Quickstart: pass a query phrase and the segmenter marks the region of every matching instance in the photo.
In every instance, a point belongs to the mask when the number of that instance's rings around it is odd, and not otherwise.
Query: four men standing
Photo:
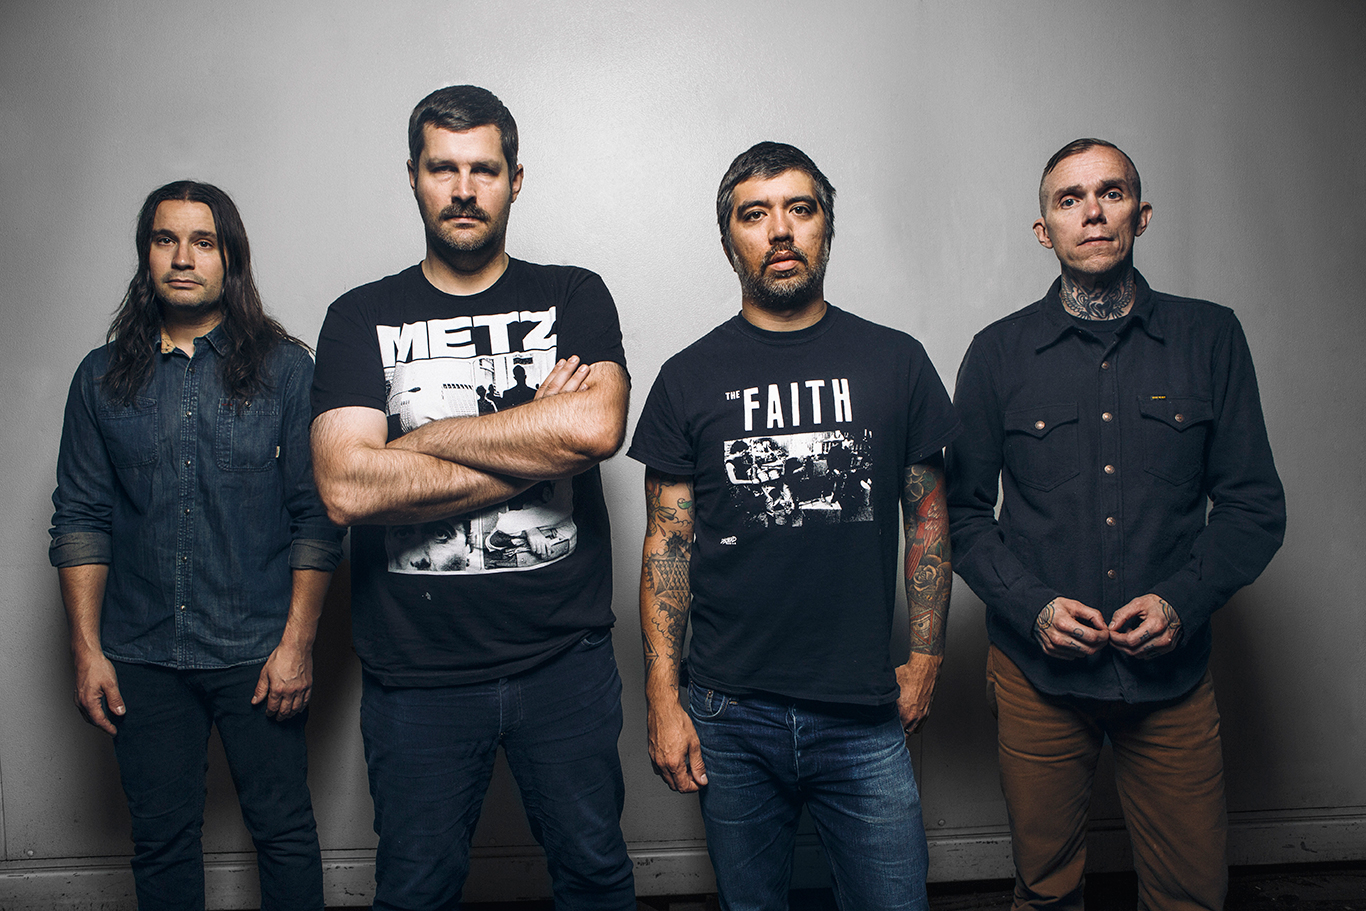
[[[828,304],[822,284],[834,229],[834,187],[802,151],[763,142],[734,159],[716,197],[722,246],[741,283],[741,313],[666,362],[650,394],[629,453],[646,464],[647,524],[640,589],[651,763],[673,790],[698,793],[723,908],[784,909],[798,816],[808,807],[828,856],[842,907],[924,908],[927,855],[918,792],[905,739],[928,715],[943,653],[950,584],[949,517],[961,574],[988,605],[989,669],[1017,872],[1016,907],[1079,907],[1091,776],[1104,736],[1111,738],[1146,906],[1220,908],[1226,883],[1224,805],[1217,711],[1207,669],[1210,614],[1259,573],[1280,544],[1285,515],[1246,343],[1231,310],[1154,292],[1134,270],[1132,246],[1152,216],[1129,157],[1102,140],[1074,141],[1045,168],[1036,233],[1063,271],[1046,298],[982,331],[963,360],[954,408],[919,342]],[[321,908],[321,866],[307,786],[302,726],[311,683],[311,645],[342,526],[353,526],[353,626],[364,673],[361,718],[378,836],[376,909],[458,906],[474,831],[499,744],[505,749],[536,839],[545,847],[558,908],[634,909],[632,867],[622,835],[621,686],[611,648],[610,532],[598,465],[622,444],[629,386],[615,304],[599,276],[579,268],[532,265],[505,254],[507,219],[523,183],[515,121],[486,89],[456,85],[428,95],[409,118],[409,178],[427,233],[422,263],[341,296],[327,312],[314,373],[304,349],[261,310],[238,212],[216,187],[180,181],[149,195],[137,225],[140,265],[105,345],[85,359],[71,387],[58,470],[52,549],[71,626],[79,708],[113,737],[133,819],[141,907],[202,907],[203,740],[218,724],[260,859],[263,907]],[[890,658],[901,513],[912,655],[896,668]]]

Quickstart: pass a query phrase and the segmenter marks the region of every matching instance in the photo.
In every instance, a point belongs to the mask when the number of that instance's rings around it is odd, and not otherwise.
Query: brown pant
[[[1001,782],[1010,818],[1016,877],[1014,909],[1082,909],[1087,825],[1092,784],[1104,737],[1108,735],[1113,745],[1117,786],[1132,845],[1139,886],[1139,910],[1158,911],[1193,909],[1222,910],[1227,889],[1227,823],[1218,712],[1209,672],[1191,692],[1176,701],[1145,705],[1044,696],[1036,691],[1012,661],[991,645],[987,665],[988,697],[997,716]]]

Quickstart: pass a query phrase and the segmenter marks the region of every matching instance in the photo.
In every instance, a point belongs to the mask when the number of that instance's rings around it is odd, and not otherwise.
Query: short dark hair
[[[753,178],[770,179],[790,170],[799,170],[810,176],[816,186],[817,200],[825,217],[825,246],[829,245],[834,235],[834,208],[835,188],[809,157],[804,152],[789,144],[766,141],[756,144],[735,158],[722,180],[717,195],[717,216],[722,242],[729,257],[732,250],[729,224],[734,202],[734,190],[740,183]]]
[[[1044,184],[1049,174],[1064,160],[1097,147],[1113,149],[1123,156],[1132,175],[1134,196],[1140,201],[1142,200],[1141,180],[1138,171],[1131,158],[1121,149],[1113,143],[1106,140],[1095,138],[1079,138],[1070,142],[1057,151],[1048,161],[1044,169],[1039,186],[1039,198],[1041,215],[1046,213],[1047,203],[1044,190]]]
[[[429,124],[455,132],[466,132],[488,124],[496,127],[500,133],[502,149],[511,176],[516,171],[518,152],[518,134],[515,120],[499,98],[486,89],[471,85],[456,85],[436,90],[420,101],[409,116],[408,139],[411,162],[416,166],[425,143],[424,128]]]
[[[264,359],[278,342],[291,342],[308,347],[288,334],[281,324],[266,314],[253,276],[247,235],[238,208],[224,191],[211,184],[182,179],[160,186],[147,196],[138,215],[135,231],[138,267],[106,335],[110,351],[109,366],[101,381],[114,399],[127,405],[152,376],[154,354],[158,349],[163,318],[150,265],[152,231],[158,206],[165,201],[185,201],[206,204],[213,218],[219,253],[225,270],[221,299],[222,327],[227,339],[227,353],[221,364],[222,380],[229,396],[240,403],[270,385],[271,379],[264,374]]]

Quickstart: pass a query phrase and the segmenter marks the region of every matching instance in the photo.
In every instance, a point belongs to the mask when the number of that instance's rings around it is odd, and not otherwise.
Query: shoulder
[[[420,275],[420,265],[413,265],[402,271],[352,288],[339,296],[329,307],[329,312],[362,309],[389,301],[409,292],[416,286],[416,276]]]
[[[540,264],[509,257],[508,280],[513,283],[537,288],[548,296],[567,296],[583,288],[601,289],[605,293],[607,288],[601,277],[591,270],[573,265],[560,265]]]
[[[857,338],[861,344],[887,346],[904,350],[923,356],[925,352],[920,341],[905,331],[877,323],[830,304],[832,330],[845,336]]]
[[[985,327],[974,336],[974,344],[980,341],[985,343],[1015,339],[1025,335],[1046,329],[1046,317],[1045,312],[1046,298],[1042,298],[1026,306],[996,320]]]
[[[1195,325],[1225,326],[1235,323],[1237,319],[1232,308],[1206,300],[1184,297],[1154,290],[1151,292],[1154,314],[1178,327],[1186,324]]]
[[[660,375],[675,375],[708,368],[716,363],[719,358],[730,356],[736,351],[743,348],[748,339],[732,325],[736,317],[715,327],[666,360],[660,369]]]

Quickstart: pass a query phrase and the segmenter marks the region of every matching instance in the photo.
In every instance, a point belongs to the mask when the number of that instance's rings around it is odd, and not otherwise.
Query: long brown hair
[[[184,179],[161,186],[148,195],[139,214],[135,234],[139,265],[108,331],[109,366],[101,381],[107,392],[117,401],[128,405],[151,378],[154,354],[159,350],[162,316],[149,263],[152,229],[158,205],[166,201],[186,201],[206,204],[212,213],[225,275],[220,303],[223,315],[221,325],[228,342],[228,351],[221,364],[221,379],[229,397],[241,402],[269,387],[271,381],[264,373],[264,358],[279,342],[291,342],[308,347],[288,333],[279,322],[266,314],[252,273],[248,240],[238,209],[227,194],[213,185]]]

